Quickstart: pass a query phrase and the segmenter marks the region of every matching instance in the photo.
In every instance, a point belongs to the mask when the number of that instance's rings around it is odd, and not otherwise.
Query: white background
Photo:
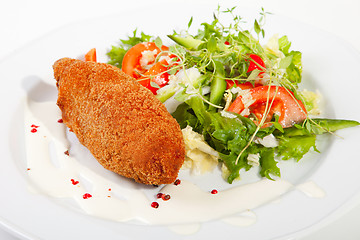
[[[14,0],[10,1],[1,1],[0,6],[0,61],[6,61],[7,56],[11,55],[14,51],[19,51],[38,38],[64,25],[88,18],[96,17],[119,13],[125,9],[135,9],[140,6],[159,4],[170,4],[175,6],[179,4],[191,6],[194,0],[184,1],[169,1],[155,0],[151,1],[139,0],[124,1],[106,0],[99,1],[73,0],[52,1],[38,0]],[[360,0],[329,1],[325,0],[303,0],[299,1],[287,0],[275,0],[259,1],[239,0],[234,2],[239,6],[259,8],[264,7],[266,11],[290,17],[296,20],[313,26],[331,33],[354,47],[354,51],[360,51]],[[314,227],[313,233],[301,240],[336,239],[360,239],[360,228],[358,228],[360,219],[360,196],[341,214],[330,218]],[[17,239],[10,234],[0,229],[0,239],[4,240]],[[209,0],[198,2],[208,3],[217,1]],[[336,55],[333,60],[336,61]]]

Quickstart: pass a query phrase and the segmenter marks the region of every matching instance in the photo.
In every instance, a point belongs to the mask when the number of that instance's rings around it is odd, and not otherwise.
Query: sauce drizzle
[[[35,134],[25,133],[26,144],[27,164],[32,168],[27,173],[31,183],[42,193],[55,198],[63,198],[72,199],[78,208],[87,214],[119,222],[126,222],[130,221],[154,225],[166,225],[197,224],[211,220],[224,218],[245,212],[276,199],[293,188],[293,184],[281,179],[274,181],[265,179],[249,184],[242,185],[219,191],[215,189],[211,192],[202,189],[195,184],[185,179],[175,181],[174,184],[170,184],[156,188],[154,193],[154,188],[132,187],[123,184],[124,181],[117,181],[110,177],[105,177],[74,157],[79,157],[74,154],[67,137],[65,124],[58,124],[57,120],[61,118],[61,113],[55,102],[34,102],[27,100],[25,106],[25,123],[28,127],[33,122],[39,122],[45,137]],[[94,162],[96,159],[86,159],[86,162]],[[64,155],[71,148],[71,155]],[[161,204],[155,200],[158,196]],[[82,179],[86,179],[87,184],[83,183]],[[54,161],[58,162],[56,167]],[[68,183],[70,178],[72,184]],[[111,190],[111,197],[108,195]]]

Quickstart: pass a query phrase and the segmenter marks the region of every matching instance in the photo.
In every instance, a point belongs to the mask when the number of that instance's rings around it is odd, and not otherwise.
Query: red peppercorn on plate
[[[244,239],[277,239],[302,236],[314,225],[339,212],[342,207],[347,205],[358,192],[360,185],[358,148],[360,128],[356,127],[340,130],[335,133],[321,136],[317,139],[317,151],[310,151],[301,161],[290,160],[279,162],[282,178],[270,179],[259,175],[258,167],[240,171],[240,179],[232,179],[232,185],[220,175],[224,174],[219,167],[208,173],[197,175],[183,168],[174,183],[159,186],[143,185],[104,169],[84,146],[80,144],[76,136],[64,126],[60,110],[56,107],[57,91],[51,65],[62,57],[81,58],[91,49],[96,49],[96,56],[92,55],[91,61],[107,63],[107,54],[116,42],[132,34],[134,29],[165,38],[176,28],[187,28],[189,20],[193,15],[192,25],[204,22],[213,17],[214,6],[206,6],[195,4],[190,8],[178,5],[176,11],[168,6],[155,6],[150,9],[138,9],[120,14],[79,22],[59,29],[18,51],[0,63],[0,77],[8,83],[1,90],[3,132],[1,136],[2,150],[2,166],[0,170],[1,199],[0,224],[26,239],[139,239],[160,237],[164,239],[183,239],[185,234],[190,239],[228,238],[239,235]],[[349,107],[357,93],[359,83],[357,74],[343,69],[357,69],[360,62],[360,54],[339,39],[313,28],[275,14],[269,15],[265,27],[267,37],[276,34],[287,35],[292,41],[291,47],[302,52],[302,87],[312,91],[320,90],[322,97],[322,117],[360,120],[360,112]],[[248,56],[256,62],[251,62],[251,71],[245,70],[250,75],[254,70],[264,74],[264,62],[253,55]],[[253,24],[254,17],[258,16],[257,10],[243,11],[239,8],[239,14]],[[292,95],[281,88],[281,93],[292,99]],[[226,41],[223,46],[230,46],[232,41]],[[261,106],[251,109],[257,113]],[[153,15],[161,8],[161,15]],[[160,86],[151,85],[151,91]],[[265,87],[259,86],[261,90],[266,93]],[[163,45],[171,46],[170,40]],[[167,23],[163,25],[163,19],[167,19]],[[294,100],[294,109],[298,106]],[[210,42],[207,49],[212,49]]]

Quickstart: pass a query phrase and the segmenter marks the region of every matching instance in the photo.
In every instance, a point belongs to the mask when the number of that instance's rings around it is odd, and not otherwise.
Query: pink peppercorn
[[[211,194],[217,194],[219,192],[215,189],[214,188],[211,192]]]
[[[181,182],[181,180],[177,179],[176,180],[174,183],[175,186],[176,184],[176,186],[180,184]]]
[[[83,195],[83,199],[88,199],[92,197],[92,195],[88,193],[86,193]]]
[[[159,193],[155,196],[158,198],[162,198],[164,194],[163,193]]]
[[[170,198],[170,195],[166,194],[168,195],[163,194],[162,199],[163,200],[165,201],[170,200],[171,196]]]
[[[156,202],[152,202],[151,205],[151,207],[156,208],[160,207],[158,206],[160,205]]]

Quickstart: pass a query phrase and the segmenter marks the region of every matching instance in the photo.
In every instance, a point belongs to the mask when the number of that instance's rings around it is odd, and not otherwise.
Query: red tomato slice
[[[269,101],[269,105],[273,101],[271,108],[268,115],[266,116],[265,123],[271,121],[273,114],[277,114],[279,117],[279,122],[284,128],[293,126],[293,124],[300,122],[306,119],[307,115],[306,109],[301,101],[295,98],[292,92],[283,87],[273,86],[259,86],[261,87],[256,87],[249,90],[252,97],[253,103],[248,107],[251,113],[255,114],[260,121],[265,114],[266,102]],[[228,111],[233,112],[240,114],[245,108],[244,104],[242,100],[242,96],[238,96],[234,101],[229,107]],[[266,123],[264,126],[268,126]]]
[[[262,58],[255,54],[251,54],[248,56],[250,59],[250,63],[247,72],[250,72],[256,69],[260,70],[261,71],[258,76],[261,78],[263,77],[264,69],[266,69],[264,61],[263,62]],[[246,82],[241,84],[240,85],[238,81],[229,80],[226,80],[227,84],[227,89],[231,88],[236,82],[236,86],[239,87],[244,90],[244,89],[248,89],[260,86],[262,86],[263,85],[258,82],[260,81],[256,81],[254,85],[249,82]]]
[[[262,86],[261,84],[257,83],[256,82],[254,86],[251,82],[239,83],[237,82],[239,81],[227,80],[226,79],[227,87],[226,89],[228,89],[234,86],[235,83],[236,85],[236,87],[240,87],[242,90],[249,89],[260,86]]]
[[[167,71],[169,67],[169,65],[166,59],[164,59],[158,62],[146,72],[143,74],[146,76],[150,76],[148,77],[144,77],[144,76],[140,78],[139,83],[150,90],[156,95],[157,90],[167,84],[169,80],[169,75]],[[152,82],[156,83],[159,87],[159,88],[151,86],[151,82]]]
[[[137,79],[141,77],[141,74],[144,74],[147,70],[141,64],[141,60],[143,56],[143,52],[146,51],[154,51],[154,59],[161,51],[166,51],[169,49],[167,46],[163,46],[162,45],[161,50],[156,46],[154,42],[143,42],[145,43],[140,43],[134,46],[128,50],[124,56],[122,63],[122,71],[131,76]],[[149,65],[154,63],[154,61],[149,61],[148,63]]]
[[[97,62],[95,61],[97,61],[96,48],[92,48],[92,49],[88,51],[85,55],[85,61]]]
[[[249,66],[247,72],[250,72],[256,69],[260,70],[263,74],[265,67],[266,69],[265,64],[261,57],[255,54],[251,54],[250,53],[249,58],[251,58]]]
[[[157,90],[160,89],[152,86],[151,87],[151,83],[149,78],[144,78],[146,79],[141,79],[138,81],[140,84],[148,89],[155,95],[157,94]]]
[[[245,109],[245,105],[243,104],[242,97],[240,96],[238,97],[232,102],[227,111],[236,113],[241,114],[241,112]]]

